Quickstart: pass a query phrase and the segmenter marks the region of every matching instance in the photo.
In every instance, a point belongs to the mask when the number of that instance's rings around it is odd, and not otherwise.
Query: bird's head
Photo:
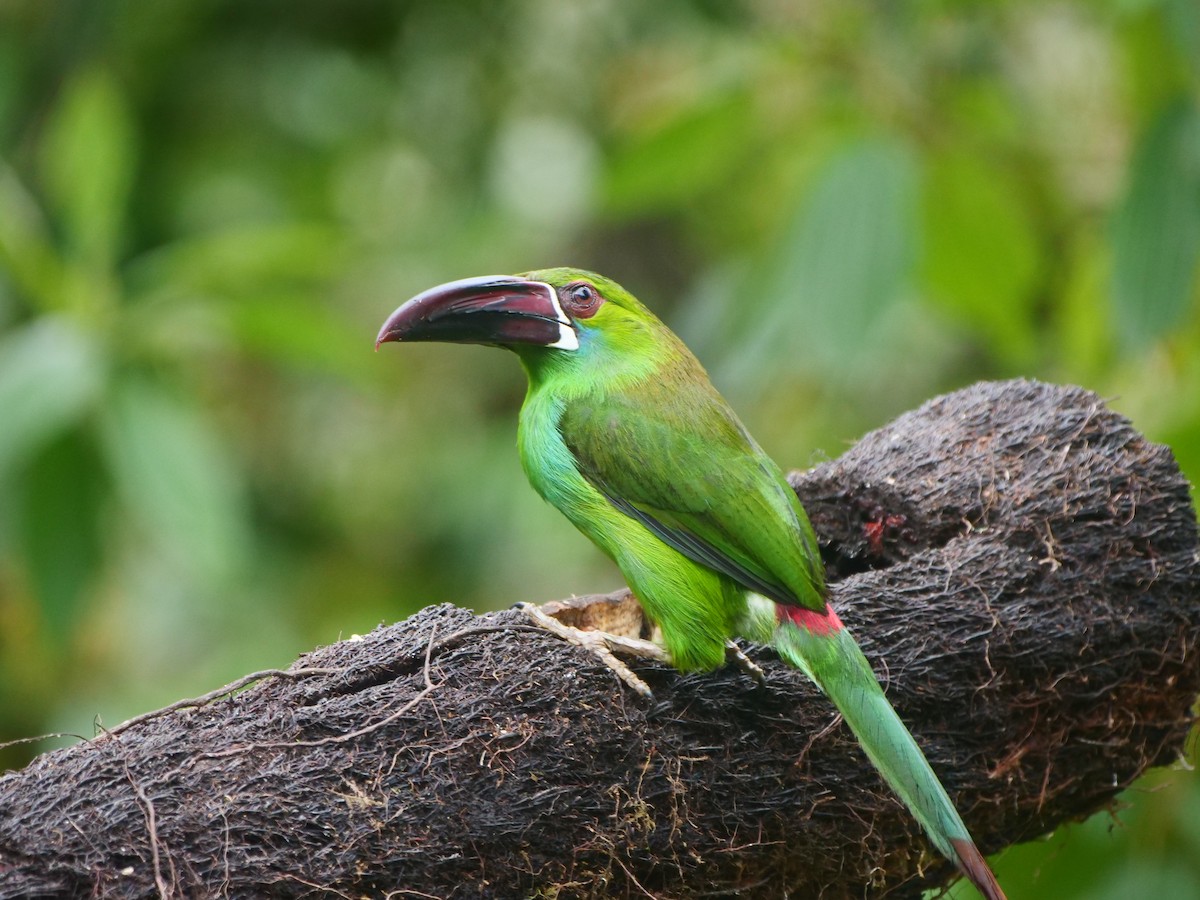
[[[494,345],[514,349],[523,355],[576,354],[596,344],[596,338],[631,339],[660,323],[638,300],[610,279],[580,269],[552,268],[511,276],[485,276],[450,282],[422,292],[399,307],[383,324],[375,346],[388,342],[433,341]]]

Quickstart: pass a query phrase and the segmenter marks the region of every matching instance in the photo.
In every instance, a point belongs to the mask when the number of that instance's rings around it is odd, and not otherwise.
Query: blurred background
[[[257,0],[0,0],[0,739],[109,725],[443,600],[483,610],[618,587],[620,575],[526,486],[514,445],[524,380],[514,360],[501,352],[432,345],[370,352],[378,324],[406,297],[446,279],[571,263],[610,274],[650,304],[691,344],[767,451],[788,468],[837,456],[861,434],[936,394],[982,379],[1024,376],[1081,384],[1107,397],[1152,439],[1170,444],[1193,482],[1200,476],[1200,7],[1192,0],[869,2],[865,0],[455,0]],[[1155,773],[1124,795],[1129,806],[1002,855],[996,865],[1011,897],[1200,898],[1200,779],[1183,768]],[[21,765],[40,745],[5,749],[4,765]]]

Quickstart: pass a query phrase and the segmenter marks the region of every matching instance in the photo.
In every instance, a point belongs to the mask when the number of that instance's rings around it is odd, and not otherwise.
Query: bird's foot
[[[765,674],[762,668],[747,656],[733,640],[726,640],[726,654],[729,659],[746,674],[753,678],[761,686],[765,686],[766,682]]]
[[[650,641],[593,630],[585,630],[566,625],[544,611],[537,604],[519,603],[514,605],[536,624],[569,642],[592,652],[628,686],[648,699],[652,699],[652,692],[648,685],[615,655],[619,653],[626,656],[652,660],[670,665],[670,656],[664,648]],[[747,658],[748,665],[755,666]]]

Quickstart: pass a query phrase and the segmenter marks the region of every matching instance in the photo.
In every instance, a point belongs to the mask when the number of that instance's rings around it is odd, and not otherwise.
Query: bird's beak
[[[529,344],[573,350],[578,348],[578,337],[570,319],[564,313],[553,285],[512,276],[485,276],[455,281],[432,288],[410,299],[389,316],[378,334],[376,348],[383,343],[403,341],[432,341],[502,345]]]

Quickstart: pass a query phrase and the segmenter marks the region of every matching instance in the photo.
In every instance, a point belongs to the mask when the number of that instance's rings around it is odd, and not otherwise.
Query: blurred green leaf
[[[1062,259],[1067,275],[1059,290],[1059,296],[1054,308],[1052,338],[1055,364],[1060,369],[1050,377],[1088,384],[1102,378],[1112,354],[1113,338],[1112,309],[1108,304],[1098,303],[1096,299],[1104,297],[1110,280],[1111,247],[1101,234],[1088,230],[1078,236],[1072,245],[1064,249]]]
[[[20,48],[21,36],[13,29],[5,29],[0,35],[0,142],[6,144],[11,136],[11,129],[15,119],[14,110],[19,107],[21,84],[19,76],[21,59]]]
[[[1158,859],[1152,858],[1132,859],[1127,866],[1112,873],[1112,877],[1097,886],[1089,896],[1097,900],[1129,900],[1133,898],[1157,898],[1161,900],[1189,900],[1200,896],[1200,880],[1184,860]]]
[[[116,258],[133,173],[135,140],[130,114],[116,81],[102,69],[85,69],[67,82],[48,123],[42,150],[42,167],[47,195],[56,213],[61,217],[71,255],[92,271],[111,270]]]
[[[759,307],[734,307],[737,320],[730,325],[746,324],[751,330],[728,369],[733,380],[771,377],[770,370],[812,363],[850,367],[863,363],[864,337],[908,286],[916,253],[917,171],[908,149],[897,141],[881,138],[860,141],[840,151],[817,177],[774,256],[760,274],[750,280]]]
[[[249,537],[246,504],[236,466],[207,421],[191,403],[155,383],[134,375],[126,375],[114,385],[103,423],[104,448],[120,494],[151,539],[179,565],[200,579],[218,580],[234,572],[246,559]]]
[[[14,331],[0,341],[0,408],[3,418],[0,427],[0,481],[47,442],[79,420],[95,399],[103,376],[101,356],[86,337],[63,320],[47,317]]]
[[[1193,76],[1200,76],[1200,6],[1193,0],[1163,0],[1165,8],[1165,15],[1168,31],[1177,43],[1181,61],[1190,65]]]
[[[1191,59],[1185,48],[1192,38],[1187,32],[1187,6],[1195,7],[1194,0],[1118,0],[1128,16],[1127,26],[1119,34],[1127,71],[1125,90],[1129,94],[1130,109],[1137,111],[1139,119],[1166,106],[1190,89],[1190,83],[1200,61]]]
[[[40,454],[23,474],[20,493],[20,535],[25,559],[48,633],[55,643],[61,646],[72,634],[87,587],[95,577],[101,560],[100,511],[106,494],[105,477],[93,445],[79,432],[73,432],[56,441]]]
[[[182,288],[240,298],[257,292],[264,283],[274,285],[325,280],[337,271],[343,245],[337,230],[323,225],[292,221],[285,224],[256,224],[227,228],[210,233],[184,238],[138,257],[131,262],[127,275],[128,288],[136,295],[169,286],[174,292]]]
[[[794,231],[775,288],[788,324],[795,314],[814,315],[824,326],[835,350],[850,351],[887,305],[895,301],[908,282],[916,252],[916,227],[917,171],[907,148],[897,141],[882,138],[855,144],[835,158],[813,189]]]
[[[1035,223],[1022,204],[1020,183],[976,155],[957,153],[937,158],[929,162],[924,189],[924,218],[923,277],[936,304],[984,335],[992,336],[1009,356],[1022,361],[1032,347],[1036,324],[1033,320],[1034,283],[1040,265]]]
[[[1178,796],[1179,802],[1175,804],[1172,813],[1182,851],[1192,860],[1200,860],[1200,817],[1190,814],[1194,810],[1200,807],[1200,780],[1194,770],[1180,775],[1175,780],[1183,785]],[[1200,747],[1200,733],[1194,729],[1189,740],[1189,746],[1196,748]],[[1200,880],[1200,867],[1193,873]],[[1196,761],[1195,757],[1190,765],[1194,765]],[[1194,749],[1192,756],[1197,756]],[[1193,715],[1196,708],[1194,704]]]
[[[0,163],[0,237],[0,264],[11,276],[16,285],[33,305],[46,311],[63,307],[63,270],[49,236],[47,225],[40,209],[12,169]]]
[[[1180,100],[1165,108],[1145,132],[1132,160],[1128,189],[1114,220],[1112,297],[1121,338],[1132,347],[1151,342],[1181,322],[1195,293],[1197,262],[1200,257],[1200,114],[1190,101]]]
[[[324,304],[316,302],[306,293],[275,291],[228,305],[229,321],[240,347],[258,356],[305,369],[320,368],[332,374],[371,380],[378,375],[377,362],[370,352],[373,344],[372,323],[363,323],[359,329],[343,315]]]
[[[754,120],[748,98],[738,93],[700,107],[689,109],[661,127],[636,136],[613,156],[605,187],[608,210],[617,216],[658,211],[711,189],[716,181],[747,157],[753,145]]]

